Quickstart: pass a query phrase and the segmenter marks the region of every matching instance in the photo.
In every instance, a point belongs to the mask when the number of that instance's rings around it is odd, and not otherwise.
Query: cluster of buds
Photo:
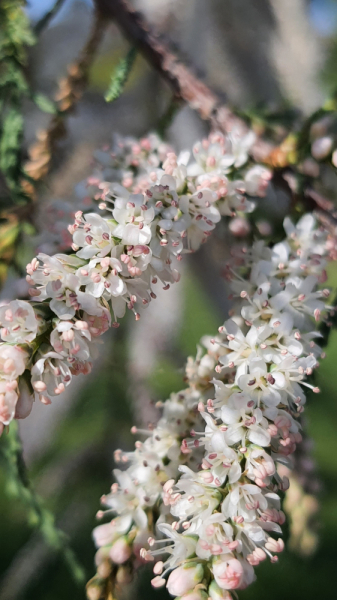
[[[0,419],[1,427],[8,424],[15,415],[20,387],[18,378],[23,375],[32,401],[35,394],[45,405],[51,402],[51,397],[60,395],[71,382],[73,375],[89,373],[96,351],[96,341],[110,326],[117,327],[127,308],[134,313],[136,320],[140,319],[139,307],[146,307],[156,295],[156,287],[162,285],[165,290],[180,277],[178,267],[184,253],[194,251],[205,241],[223,215],[232,216],[253,210],[254,204],[247,195],[258,196],[264,195],[270,176],[269,170],[249,162],[248,151],[254,139],[253,133],[243,137],[233,132],[229,135],[214,134],[194,146],[192,158],[188,151],[177,156],[154,135],[137,143],[133,140],[118,141],[116,151],[99,153],[98,157],[105,165],[86,181],[84,204],[91,198],[99,201],[99,207],[105,214],[77,212],[69,231],[72,237],[72,254],[39,254],[27,266],[27,280],[32,303],[21,301],[19,311],[17,300],[9,304],[1,312],[0,321],[2,328],[0,352],[6,357],[9,352],[14,365],[9,375],[1,372],[2,397]]]
[[[317,226],[312,215],[305,215],[296,226],[285,219],[286,240],[270,248],[258,240],[251,248],[241,247],[234,251],[226,270],[235,302],[231,317],[219,330],[218,336],[207,340],[208,353],[188,363],[190,390],[195,376],[199,393],[193,395],[199,416],[187,435],[182,437],[188,423],[182,417],[171,422],[171,444],[163,462],[159,466],[157,450],[150,475],[150,458],[136,462],[137,452],[119,457],[132,463],[126,471],[117,473],[119,482],[106,502],[115,516],[112,521],[96,529],[94,535],[99,555],[105,555],[113,566],[114,559],[111,551],[120,535],[127,536],[136,529],[141,533],[138,545],[133,547],[133,554],[137,555],[140,541],[151,528],[149,539],[139,553],[141,560],[155,561],[153,587],[166,586],[171,595],[186,599],[231,598],[229,591],[246,588],[255,578],[255,566],[269,557],[274,564],[284,547],[281,527],[285,520],[279,493],[287,490],[290,481],[282,473],[283,466],[291,470],[295,448],[301,441],[299,416],[303,412],[306,399],[305,390],[320,391],[308,380],[323,353],[315,341],[319,334],[313,327],[331,308],[326,303],[328,290],[318,288],[326,279],[325,266],[331,250],[327,234]],[[153,435],[140,448],[165,441],[158,423]],[[144,510],[144,497],[153,509],[140,524],[138,513],[141,501]],[[214,377],[207,371],[207,387],[201,388],[201,363],[214,373]],[[121,522],[125,525],[123,531],[111,540],[107,538],[107,531],[117,531]],[[172,414],[170,400],[163,405],[167,415]],[[182,436],[180,451],[177,456],[177,442]],[[185,397],[182,393],[184,411],[186,410]]]

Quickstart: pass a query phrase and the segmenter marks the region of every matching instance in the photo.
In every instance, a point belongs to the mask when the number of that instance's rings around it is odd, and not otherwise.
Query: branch
[[[180,60],[160,39],[157,33],[153,31],[140,14],[133,9],[126,0],[95,0],[96,7],[103,16],[114,20],[127,38],[135,45],[148,61],[161,75],[170,86],[176,98],[184,101],[205,120],[209,120],[213,126],[224,131],[230,131],[234,126],[247,131],[247,125],[245,121],[236,115],[227,107],[223,105],[220,98],[205,84],[192,73]]]
[[[56,0],[54,4],[50,10],[37,22],[34,28],[34,32],[38,37],[44,28],[46,28],[62,6],[65,0]]]

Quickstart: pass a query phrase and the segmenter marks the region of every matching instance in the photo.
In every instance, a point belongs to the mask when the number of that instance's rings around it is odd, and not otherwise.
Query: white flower
[[[253,398],[258,405],[260,405],[261,401],[268,406],[276,406],[281,400],[281,392],[286,386],[286,381],[284,375],[280,371],[271,373],[265,361],[256,357],[252,357],[248,363],[249,374],[240,375],[237,382],[242,391]]]
[[[305,215],[297,222],[296,226],[294,225],[289,217],[285,217],[283,225],[290,243],[295,244],[296,249],[300,249],[304,254],[308,249],[313,254],[315,254],[323,256],[326,252],[326,248],[327,232],[323,230],[318,229],[315,217],[310,213]]]
[[[254,481],[261,487],[265,487],[270,482],[270,478],[275,472],[275,465],[273,460],[269,454],[263,449],[257,446],[250,446],[245,456],[246,460],[246,465],[247,476]]]
[[[242,166],[248,159],[248,153],[250,149],[255,141],[256,137],[253,131],[249,131],[248,133],[244,135],[237,129],[233,129],[229,135],[230,148],[232,160],[232,164],[237,168]]]
[[[263,166],[257,165],[248,170],[245,176],[244,182],[246,193],[250,195],[255,196],[264,197],[266,194],[266,190],[272,177],[271,171]]]
[[[4,342],[19,344],[28,343],[34,340],[36,336],[38,327],[38,322],[33,308],[30,303],[22,300],[15,300],[7,304],[0,306],[0,325],[2,326],[1,335]]]
[[[171,513],[182,521],[186,521],[190,516],[192,519],[207,518],[218,505],[221,497],[216,489],[208,487],[199,482],[198,475],[185,466],[181,466],[179,470],[184,473],[176,485],[178,493],[177,499],[171,508]]]
[[[294,320],[294,326],[303,329],[308,321],[307,316],[313,317],[318,321],[322,311],[325,309],[325,303],[319,299],[323,296],[321,291],[313,291],[318,282],[314,275],[310,275],[304,279],[297,277],[288,278],[285,289],[270,299],[270,306],[278,311],[285,310],[291,314]]]
[[[174,568],[180,564],[185,560],[191,557],[195,554],[196,544],[196,538],[187,534],[183,534],[179,533],[166,523],[160,523],[157,527],[159,531],[169,538],[168,540],[169,544],[164,546],[164,548],[158,551],[154,551],[154,553],[159,553],[164,552],[170,555],[163,565],[168,569]]]
[[[230,524],[226,521],[226,517],[221,513],[215,513],[202,521],[201,521],[197,530],[199,538],[196,547],[196,553],[199,558],[204,559],[209,559],[210,557],[230,553],[239,546],[233,541],[233,529]]]
[[[112,236],[113,224],[99,215],[94,213],[90,213],[82,217],[81,213],[77,213],[74,226],[73,241],[76,247],[80,248],[76,253],[79,258],[86,259],[92,258],[93,256],[104,257],[110,253],[114,243]]]
[[[209,484],[213,484],[218,486],[223,485],[227,478],[229,483],[235,483],[241,476],[241,469],[237,454],[234,450],[227,445],[224,432],[216,428],[206,439],[206,445],[208,452],[203,461],[203,466],[210,469],[210,473],[213,479]],[[204,413],[203,415],[207,422],[211,421],[211,417]]]
[[[70,368],[63,356],[55,351],[50,350],[45,353],[41,352],[42,356],[37,360],[31,370],[31,376],[32,386],[42,402],[47,404],[50,403],[48,396],[53,396],[61,394],[70,383],[72,378]]]
[[[230,445],[241,443],[242,447],[245,447],[245,440],[246,438],[253,443],[263,446],[268,446],[270,442],[270,435],[268,432],[268,422],[263,416],[262,411],[258,408],[253,408],[249,405],[255,403],[246,395],[234,394],[230,399],[228,405],[221,408],[221,418],[223,422],[227,427],[224,435],[226,442]]]
[[[83,362],[88,361],[90,357],[90,347],[91,335],[88,327],[84,328],[81,321],[80,328],[76,327],[76,322],[66,321],[59,321],[54,328],[50,336],[50,340],[51,344],[57,353],[65,357],[67,357],[70,364],[76,360]]]
[[[227,190],[225,195],[220,198],[218,205],[221,215],[234,217],[237,212],[251,213],[255,207],[255,203],[247,198],[245,194],[245,182],[238,180],[240,181],[234,180],[236,181],[229,181],[227,185]]]
[[[3,379],[7,381],[13,381],[17,379],[25,371],[27,363],[30,355],[19,346],[12,346],[8,344],[4,343],[0,343],[0,379]]]
[[[268,503],[265,497],[262,495],[261,490],[258,486],[251,484],[237,483],[230,486],[230,491],[223,501],[221,509],[226,518],[243,517],[244,521],[251,522],[256,519],[256,511],[259,509],[263,511],[268,507]]]
[[[122,242],[127,245],[145,245],[149,243],[151,239],[151,230],[150,226],[155,216],[153,207],[146,206],[144,196],[140,194],[131,194],[127,200],[123,198],[116,198],[115,203],[115,207],[113,211],[113,216],[118,224],[114,231],[114,236],[120,238]]]
[[[219,174],[227,172],[228,168],[234,163],[235,159],[232,154],[227,154],[226,144],[227,140],[221,133],[215,133],[210,136],[208,140],[204,140],[195,144],[193,148],[193,155],[196,163],[192,164],[187,167],[187,175],[194,177],[199,176],[205,173],[214,173]]]
[[[147,530],[148,524],[146,513],[144,509],[154,503],[157,498],[157,495],[147,501],[146,496],[142,487],[138,487],[130,476],[128,472],[123,472],[115,468],[114,475],[118,482],[119,487],[110,494],[104,497],[104,504],[109,507],[119,515],[124,516],[130,527],[133,521],[139,530]]]

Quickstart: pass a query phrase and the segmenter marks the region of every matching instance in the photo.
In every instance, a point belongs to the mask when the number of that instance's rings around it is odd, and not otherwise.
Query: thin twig
[[[47,27],[50,22],[57,13],[62,6],[65,0],[56,0],[54,4],[50,10],[37,22],[34,28],[34,33],[38,36],[42,31],[45,27]]]
[[[51,167],[52,155],[56,142],[65,135],[65,128],[64,119],[74,108],[76,104],[82,96],[88,80],[89,71],[99,44],[102,38],[106,23],[100,14],[96,13],[94,23],[89,38],[82,51],[77,61],[68,66],[68,76],[59,81],[59,89],[55,97],[58,109],[58,113],[52,117],[49,126],[44,130],[37,133],[37,140],[29,149],[29,159],[25,165],[25,171],[34,182],[37,182],[47,175]],[[33,196],[35,192],[35,186],[31,183],[26,183],[26,191],[29,195]]]

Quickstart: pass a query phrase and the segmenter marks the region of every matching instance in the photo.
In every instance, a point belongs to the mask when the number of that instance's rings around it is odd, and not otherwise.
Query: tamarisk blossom
[[[181,439],[180,450],[173,460],[167,456],[157,470],[161,480],[157,495],[153,495],[153,488],[145,482],[142,472],[147,459],[135,470],[133,465],[138,451],[125,457],[132,462],[123,476],[132,479],[133,500],[115,483],[111,495],[103,499],[117,516],[102,528],[114,530],[127,510],[129,516],[128,529],[123,530],[133,548],[137,555],[140,542],[151,528],[150,537],[139,553],[142,560],[155,561],[153,585],[158,588],[166,584],[171,595],[187,598],[230,598],[230,591],[245,588],[255,580],[255,566],[268,558],[275,563],[284,547],[281,527],[285,520],[279,494],[289,487],[289,479],[281,474],[281,467],[292,468],[292,456],[301,439],[299,416],[304,410],[306,388],[319,392],[308,380],[318,362],[321,352],[314,340],[320,334],[311,330],[322,314],[332,309],[325,304],[329,292],[318,287],[325,278],[325,263],[332,248],[326,232],[318,228],[312,215],[305,215],[295,226],[286,218],[287,240],[270,248],[258,240],[250,249],[241,247],[235,250],[224,272],[232,288],[235,302],[231,317],[219,330],[218,335],[206,341],[210,353],[188,363],[190,390],[193,386],[194,374],[209,360],[214,377],[209,373],[207,386],[195,398],[199,416],[187,436],[182,436],[187,423],[176,425],[176,440]],[[109,554],[112,540],[98,536],[99,527],[93,534],[99,548],[96,558],[98,570],[88,589],[102,585],[104,571],[108,578],[113,571],[113,562]],[[146,515],[141,526],[135,512],[131,514],[140,498]],[[155,527],[153,521],[153,511],[145,512],[144,497],[159,516]],[[165,402],[164,415],[153,433],[155,439],[160,439],[159,425],[165,422]],[[152,439],[151,435],[139,448],[148,447]],[[300,291],[295,299],[291,286],[295,286]],[[130,565],[131,555],[125,559],[125,565]],[[113,500],[115,493],[122,503]],[[170,435],[174,438],[174,421]],[[302,291],[308,280],[307,292]],[[287,293],[287,303],[281,295]],[[127,489],[132,489],[128,480]]]
[[[173,485],[179,474],[179,467],[182,463],[190,467],[203,457],[194,455],[181,444],[191,430],[199,430],[203,422],[197,406],[206,403],[213,390],[212,380],[216,373],[215,368],[223,351],[223,347],[211,343],[210,338],[206,337],[201,340],[196,358],[189,358],[186,365],[185,376],[187,387],[179,392],[173,394],[163,403],[159,402],[157,406],[162,406],[163,413],[158,423],[150,426],[148,431],[132,427],[132,432],[145,436],[145,440],[136,442],[134,452],[123,452],[119,449],[115,453],[115,461],[128,468],[114,471],[116,482],[112,485],[110,493],[101,498],[105,511],[98,511],[98,517],[102,518],[112,514],[116,515],[112,520],[97,527],[93,533],[95,543],[98,548],[96,555],[97,575],[88,583],[88,597],[96,591],[102,590],[113,571],[113,565],[120,565],[118,578],[123,576],[125,565],[135,566],[141,561],[153,560],[152,554],[142,548],[149,537],[154,535],[153,509],[159,505],[162,512],[166,512],[174,501]],[[193,550],[195,543],[188,538],[183,538],[181,548],[181,554]],[[119,542],[121,538],[127,543],[130,549],[129,555],[126,559]],[[174,542],[175,530],[163,523]],[[116,558],[116,548],[122,550]],[[226,339],[219,334],[221,340]]]
[[[235,211],[248,212],[253,211],[254,203],[245,194],[261,195],[270,177],[269,170],[250,164],[248,151],[253,139],[252,134],[242,138],[234,132],[226,137],[221,134],[214,134],[194,147],[195,163],[188,151],[177,156],[154,135],[139,141],[119,139],[115,150],[96,154],[102,164],[80,189],[84,205],[88,198],[98,202],[105,214],[76,212],[74,223],[68,227],[72,238],[72,254],[38,254],[27,266],[27,280],[32,303],[16,301],[3,308],[0,313],[1,335],[4,344],[16,343],[26,354],[25,374],[25,379],[32,396],[47,404],[69,386],[74,375],[90,373],[98,337],[111,327],[117,327],[127,308],[134,313],[136,320],[140,318],[140,307],[146,307],[156,294],[159,285],[166,289],[179,280],[179,263],[184,253],[197,250],[212,232],[222,215],[235,216]],[[14,416],[20,385],[15,390],[5,391],[1,422],[7,425]]]

